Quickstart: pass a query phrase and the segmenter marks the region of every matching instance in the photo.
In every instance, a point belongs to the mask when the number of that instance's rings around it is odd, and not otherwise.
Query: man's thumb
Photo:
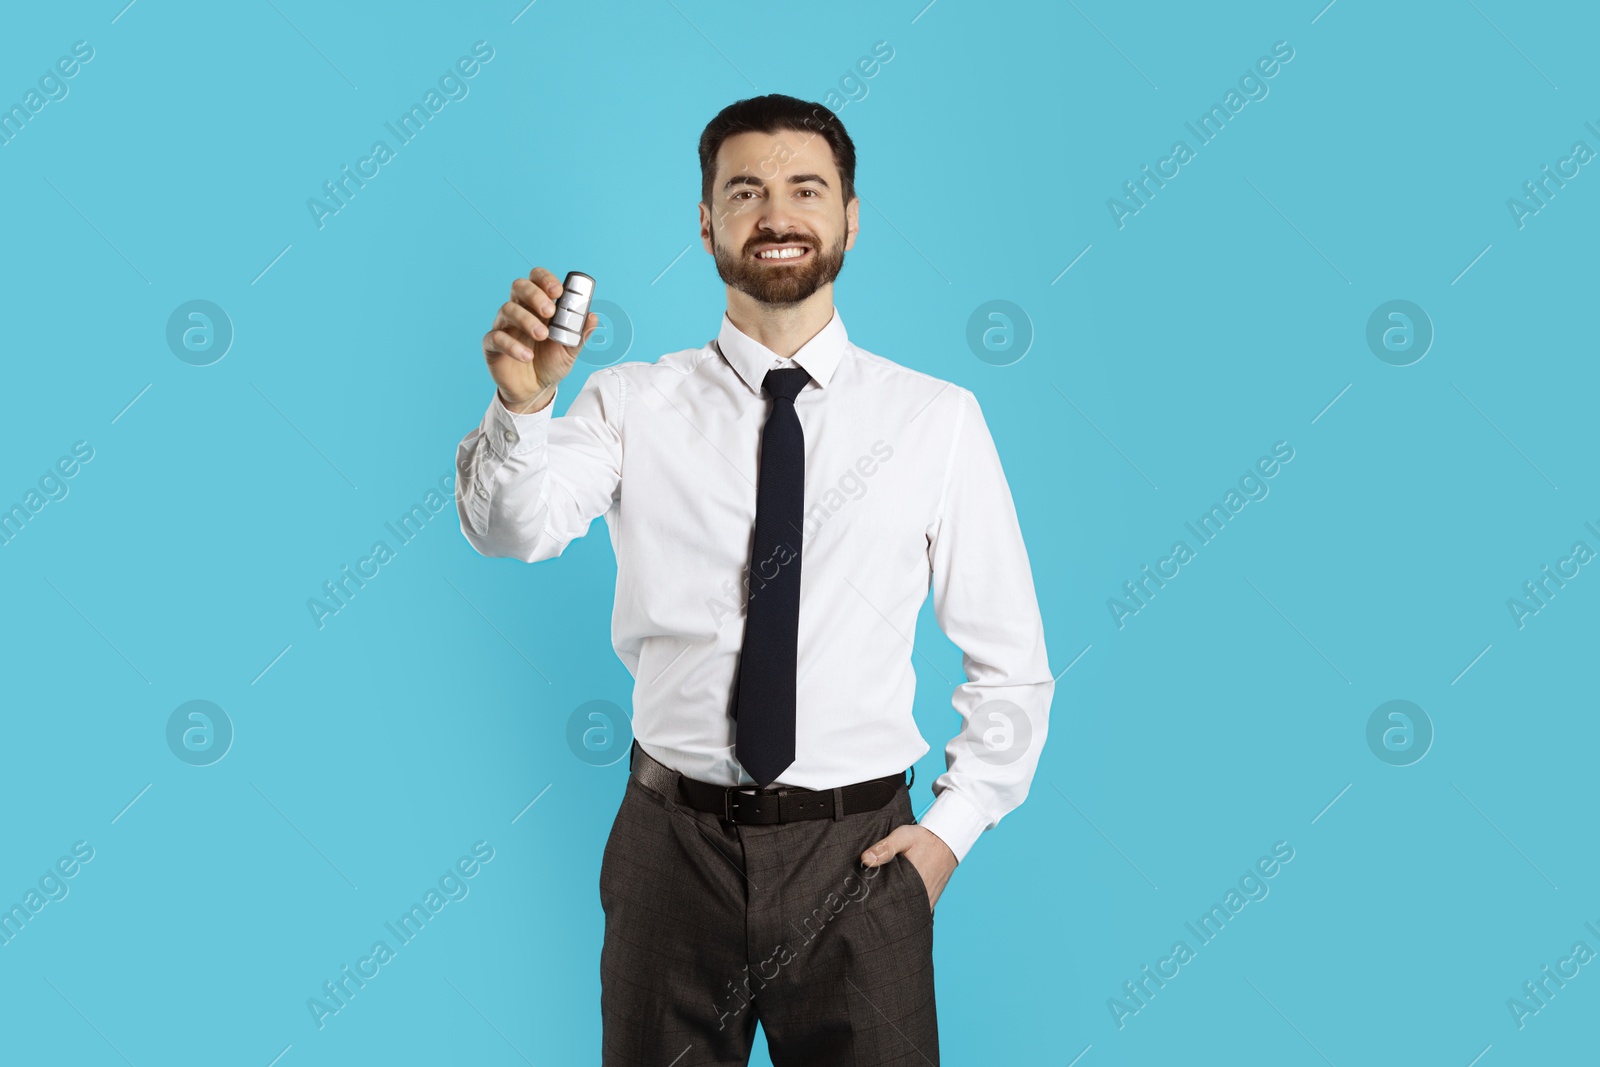
[[[899,827],[887,837],[881,839],[866,850],[861,857],[861,862],[870,866],[878,866],[889,861],[895,855],[902,851],[904,847],[897,838]]]
[[[587,315],[585,327],[581,335],[580,348],[587,344],[590,336],[598,327],[600,323],[598,313],[591,312]]]

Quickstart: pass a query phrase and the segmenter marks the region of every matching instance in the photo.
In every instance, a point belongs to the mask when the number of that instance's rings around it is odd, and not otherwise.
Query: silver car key
[[[567,274],[563,284],[563,292],[556,302],[556,308],[548,324],[549,338],[568,347],[576,347],[580,344],[595,286],[594,278],[586,274],[574,271]]]

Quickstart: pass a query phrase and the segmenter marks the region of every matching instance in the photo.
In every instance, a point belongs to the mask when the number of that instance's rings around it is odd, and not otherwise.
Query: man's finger
[[[534,356],[533,350],[521,340],[502,329],[494,329],[486,337],[484,346],[486,354],[491,352],[505,355],[522,362],[531,364]]]
[[[531,338],[538,340],[548,336],[548,331],[544,321],[520,303],[508,302],[501,307],[497,325],[514,326]]]
[[[550,271],[542,267],[536,267],[529,273],[529,279],[535,283],[540,289],[549,295],[552,300],[558,298],[562,291],[562,282]]]
[[[553,315],[555,308],[554,300],[537,284],[529,279],[519,278],[513,282],[511,290],[511,300],[547,320]]]

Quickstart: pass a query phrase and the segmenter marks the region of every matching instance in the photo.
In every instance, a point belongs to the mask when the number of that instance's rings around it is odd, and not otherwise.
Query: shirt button
[[[481,498],[487,499],[489,494],[479,485],[476,489],[477,496]]]
[[[515,443],[517,441],[518,437],[515,431],[510,429],[506,429],[503,434],[504,438],[507,442]]]

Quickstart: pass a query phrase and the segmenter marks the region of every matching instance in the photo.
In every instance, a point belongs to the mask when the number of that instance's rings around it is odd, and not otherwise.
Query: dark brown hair
[[[834,161],[842,180],[843,203],[847,205],[855,196],[856,151],[853,142],[835,113],[823,105],[780,94],[768,94],[737,101],[721,110],[703,130],[699,143],[699,157],[702,173],[702,201],[710,207],[718,151],[727,137],[746,132],[775,133],[783,129],[822,135],[830,145]]]

